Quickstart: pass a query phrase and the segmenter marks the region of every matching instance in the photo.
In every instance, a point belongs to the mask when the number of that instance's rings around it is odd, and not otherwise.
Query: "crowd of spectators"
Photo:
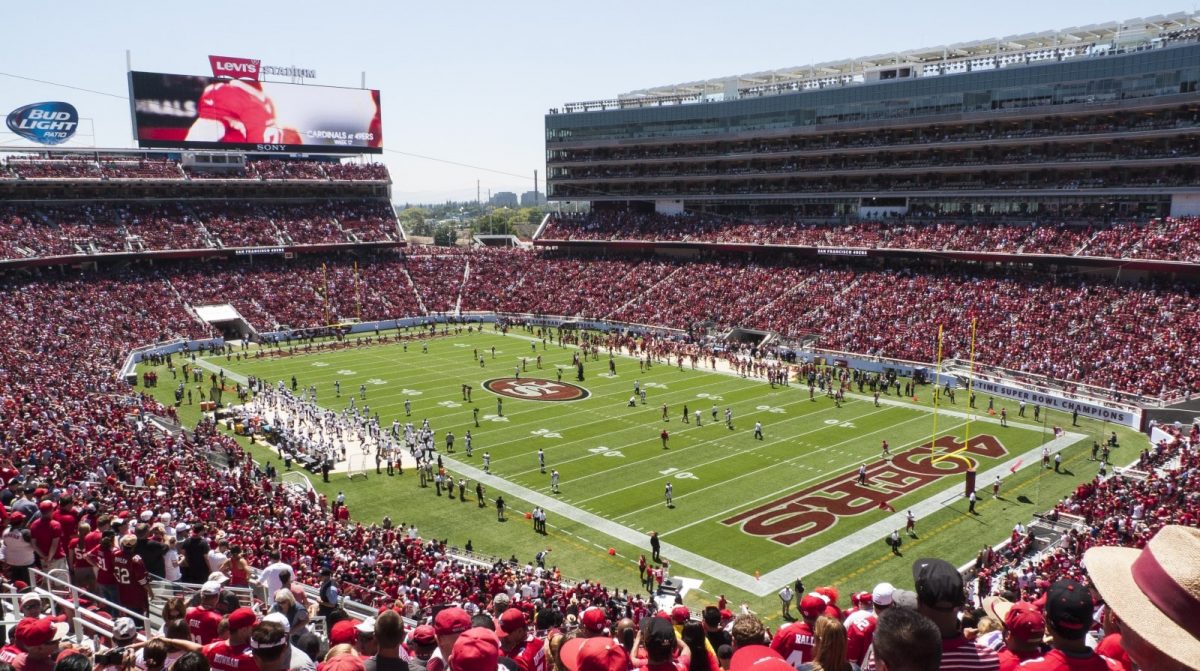
[[[697,621],[687,607],[670,609],[661,620],[652,601],[593,581],[568,582],[552,567],[466,560],[403,524],[366,525],[345,520],[315,492],[279,485],[234,442],[205,421],[190,432],[161,432],[146,420],[153,414],[171,420],[175,409],[133,392],[114,374],[127,350],[137,344],[203,335],[203,327],[188,318],[183,302],[205,290],[211,279],[296,301],[299,287],[335,282],[339,301],[351,290],[349,263],[322,269],[317,260],[266,263],[231,277],[232,267],[53,273],[44,278],[10,278],[0,283],[0,317],[11,337],[0,353],[1,497],[9,530],[31,527],[30,546],[57,537],[59,551],[46,550],[45,564],[70,567],[76,581],[138,612],[147,609],[146,592],[104,567],[119,559],[157,576],[169,573],[167,564],[188,557],[182,579],[202,583],[200,610],[223,589],[211,579],[250,585],[245,566],[262,567],[263,604],[303,631],[307,618],[326,618],[326,644],[351,643],[350,653],[371,656],[391,615],[344,625],[324,600],[345,597],[434,624],[412,632],[407,644],[427,654],[467,630],[473,615],[489,614],[499,635],[490,654],[511,656],[519,671],[584,671],[564,638],[618,634],[623,616],[640,626],[651,665],[669,662],[678,627],[685,652],[673,670],[691,668],[686,655],[711,655],[703,667],[711,671],[732,654],[738,671],[736,648],[755,645],[756,668],[801,668],[815,659],[836,669],[848,660],[870,664],[891,654],[886,637],[897,606],[932,618],[931,651],[993,659],[1000,644],[981,623],[975,644],[961,640],[957,611],[979,623],[951,566],[920,560],[914,568],[916,593],[883,585],[853,595],[851,609],[833,588],[785,587],[784,612],[796,600],[800,617],[771,638],[757,615],[735,616],[721,598]],[[1186,444],[1200,438],[1196,427],[1141,454],[1135,471],[1085,482],[1049,514],[1058,522],[1078,521],[1086,531],[1069,532],[1060,548],[1038,555],[1021,529],[1007,549],[982,551],[976,569],[976,596],[994,593],[1038,603],[1053,602],[1066,578],[1084,579],[1083,552],[1098,545],[1152,548],[1151,538],[1166,525],[1195,526],[1200,505],[1200,456]],[[653,275],[639,295],[661,303],[718,303],[727,294],[733,299],[715,315],[738,320],[754,307],[735,300],[743,285],[769,281],[770,268],[723,263],[677,265],[609,260],[585,271],[600,285]],[[466,294],[481,290],[490,280],[541,282],[552,274],[530,275],[534,266],[550,265],[563,274],[585,261],[492,250],[474,255],[367,259],[358,268],[371,281],[402,283],[405,263],[420,266],[419,291],[457,295],[456,284],[434,278],[441,271],[459,279],[466,263],[484,276],[468,284]],[[217,660],[239,644],[261,659],[275,629],[261,625],[253,611],[224,611],[229,640],[218,638],[216,623],[196,651]],[[6,564],[14,583],[28,577],[18,534],[5,536]],[[31,622],[14,629],[14,655],[41,651]],[[1042,606],[1055,649],[1061,643],[1055,602]],[[198,392],[210,387],[207,372],[179,371]],[[318,604],[289,586],[292,582],[318,587]],[[309,612],[300,619],[277,590],[288,592]],[[450,660],[451,671],[484,671],[455,657]],[[795,278],[806,287],[829,278],[819,272]],[[524,293],[535,305],[547,287],[533,284]],[[663,313],[663,319],[693,319],[687,310]],[[1083,630],[1096,629],[1089,601]],[[317,301],[300,298],[301,309],[321,310]],[[600,290],[567,300],[599,300]],[[189,360],[175,354],[172,375]],[[810,643],[792,635],[806,631],[817,634]],[[413,303],[380,306],[389,310],[413,309]],[[208,454],[220,454],[227,467],[216,466]],[[624,661],[604,669],[627,671]],[[1117,630],[1106,620],[1105,635]]]
[[[228,202],[144,201],[41,204],[11,204],[0,207],[0,259],[24,259],[50,256],[193,249],[271,245],[345,244],[398,241],[400,232],[390,203],[382,200],[318,200],[314,201],[248,201]]]
[[[1057,503],[1043,518],[1067,531],[1060,542],[1048,551],[1039,551],[1033,531],[1024,524],[1013,530],[1009,543],[999,549],[985,548],[979,553],[973,568],[976,584],[973,591],[981,598],[985,595],[1006,592],[1030,602],[1037,601],[1055,581],[1063,578],[1084,579],[1085,571],[1081,564],[1084,553],[1091,547],[1104,546],[1142,547],[1166,525],[1197,526],[1200,507],[1200,452],[1194,447],[1200,444],[1200,428],[1194,425],[1178,439],[1151,446],[1140,453],[1132,468],[1115,473],[1107,466],[1105,474],[1091,481],[1080,483],[1074,492]],[[1096,445],[1097,460],[1108,461],[1110,445]]]
[[[1151,259],[1200,263],[1200,217],[1161,218],[1146,222],[1086,223],[1073,224],[1032,222],[1006,223],[963,222],[950,219],[900,218],[839,222],[773,219],[752,222],[710,215],[662,215],[615,211],[575,216],[559,215],[552,217],[539,236],[542,240],[586,240],[609,241],[636,240],[777,245],[808,247],[841,247],[978,252]]]
[[[323,170],[330,179],[344,181],[386,181],[391,178],[385,165],[377,163],[327,163],[323,165]]]
[[[246,168],[234,171],[205,169],[184,169],[179,161],[156,154],[125,154],[79,153],[80,154],[17,155],[0,159],[0,179],[178,180],[189,179],[321,180],[326,181],[388,181],[390,176],[385,165],[377,163],[360,164],[317,161],[265,159],[246,162]]]
[[[726,329],[738,326],[778,332],[789,341],[808,339],[824,349],[921,362],[937,358],[936,326],[944,326],[943,357],[965,359],[969,356],[971,320],[976,319],[976,362],[1044,378],[1067,389],[1080,383],[1107,390],[1111,395],[1134,394],[1173,398],[1200,391],[1200,305],[1194,287],[1165,281],[1128,283],[1021,272],[903,266],[863,268],[821,260],[806,264],[668,260],[661,258],[575,258],[517,250],[483,249],[447,254],[436,251],[363,255],[356,260],[308,256],[292,260],[272,258],[162,267],[155,276],[172,284],[188,305],[231,302],[259,331],[285,324],[294,328],[321,326],[346,318],[381,319],[455,311],[492,311],[585,317],[646,324],[694,332],[703,327]]]
[[[248,162],[247,167],[249,174],[265,180],[322,180],[327,178],[322,168],[322,163],[314,161],[276,160],[259,160]]]

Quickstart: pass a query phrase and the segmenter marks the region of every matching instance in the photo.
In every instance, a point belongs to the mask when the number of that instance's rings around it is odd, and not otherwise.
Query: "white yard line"
[[[757,578],[690,551],[662,541],[662,551],[673,561],[717,579],[727,584],[760,597],[774,593],[781,585],[789,583],[799,576],[811,574],[848,555],[879,541],[893,530],[904,526],[906,513],[898,512],[831,543],[825,543],[819,548]],[[447,465],[460,473],[500,491],[504,491],[555,514],[587,526],[613,538],[637,547],[648,545],[646,534],[500,477],[492,475],[447,455],[442,455]],[[986,482],[1009,471],[1018,461],[1027,460],[1023,467],[1041,463],[1041,448],[1046,447],[1054,454],[1087,437],[1083,434],[1066,432],[1062,436],[1014,457],[978,475],[977,482]],[[909,508],[917,518],[927,517],[944,507],[947,501],[959,498],[963,486],[959,483],[926,498]],[[938,414],[970,421],[999,425],[997,418],[938,407]],[[906,408],[932,414],[934,409],[881,397],[880,404]],[[1009,427],[1037,432],[1045,430],[1042,426],[1010,421]],[[198,365],[215,372],[224,369],[207,361],[197,360]],[[226,370],[226,378],[245,383],[246,377]],[[699,371],[737,376],[732,372],[697,368]],[[740,503],[734,510],[742,509],[760,500]],[[869,396],[851,393],[847,395],[866,400],[874,400]],[[717,516],[710,517],[673,530],[675,532]],[[771,496],[796,489],[799,484],[790,486]],[[945,431],[956,429],[960,424],[946,427]]]

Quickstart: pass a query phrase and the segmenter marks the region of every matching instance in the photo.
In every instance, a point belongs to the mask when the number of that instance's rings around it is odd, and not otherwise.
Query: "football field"
[[[614,547],[625,562],[648,550],[648,533],[656,531],[664,544],[663,555],[679,565],[678,574],[714,580],[762,597],[795,577],[820,571],[844,557],[867,548],[878,555],[884,535],[904,526],[904,513],[911,509],[921,522],[951,506],[964,513],[963,472],[974,467],[982,498],[989,498],[996,474],[1008,480],[1019,466],[1036,466],[1044,443],[1056,452],[1088,437],[1068,432],[1056,440],[1044,425],[1012,420],[1007,428],[986,413],[986,400],[981,398],[977,417],[966,414],[965,392],[937,413],[937,446],[931,450],[935,419],[928,386],[917,391],[917,402],[884,395],[877,407],[869,394],[850,393],[840,407],[819,391],[812,399],[806,384],[772,388],[766,382],[704,369],[692,370],[657,364],[642,372],[636,359],[618,356],[611,374],[607,354],[585,363],[584,380],[577,381],[572,348],[543,342],[522,331],[504,335],[488,332],[429,338],[427,353],[419,343],[378,345],[283,357],[227,361],[224,356],[208,359],[236,379],[252,375],[274,382],[296,377],[301,389],[315,384],[320,405],[341,410],[352,399],[378,413],[386,430],[395,418],[418,425],[427,418],[448,471],[467,480],[470,500],[476,480],[484,483],[489,497],[503,495],[510,506],[510,524],[535,505],[548,511],[547,545],[574,539],[579,546]],[[377,476],[372,458],[366,482],[334,475],[338,490],[345,489],[352,511],[369,511],[369,518],[421,519],[410,498],[389,503],[394,488],[417,488],[415,476]],[[494,512],[455,502],[472,526],[496,524]],[[964,529],[964,547],[998,541],[1007,530],[1000,528],[981,538]],[[430,534],[462,543],[463,529],[433,528]],[[473,436],[473,457],[465,455],[462,438],[469,429]],[[445,432],[454,432],[456,452],[445,453]],[[477,549],[502,555],[507,548],[489,548],[476,539]],[[443,505],[428,487],[425,506]],[[551,471],[560,473],[559,493],[552,492]],[[635,385],[647,394],[630,407]],[[672,506],[664,498],[668,482],[673,487]],[[360,488],[371,500],[356,506]],[[471,402],[464,399],[463,385],[471,386]],[[490,455],[489,473],[483,470],[484,452]],[[886,439],[891,455],[880,453]]]

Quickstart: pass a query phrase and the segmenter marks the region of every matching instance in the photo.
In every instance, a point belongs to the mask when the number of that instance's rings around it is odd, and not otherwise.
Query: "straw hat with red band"
[[[1141,638],[1165,655],[1188,668],[1200,668],[1200,618],[1195,617],[1200,611],[1200,529],[1169,525],[1163,527],[1149,542],[1143,550],[1117,547],[1093,547],[1084,554],[1084,561],[1093,584],[1109,606],[1121,619],[1122,627],[1131,629]]]

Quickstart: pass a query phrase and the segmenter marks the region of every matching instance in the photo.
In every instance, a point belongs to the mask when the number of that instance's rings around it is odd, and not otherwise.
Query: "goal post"
[[[373,456],[365,453],[353,454],[348,457],[347,462],[346,471],[348,479],[354,480],[358,476],[366,480],[368,476],[369,461]]]

